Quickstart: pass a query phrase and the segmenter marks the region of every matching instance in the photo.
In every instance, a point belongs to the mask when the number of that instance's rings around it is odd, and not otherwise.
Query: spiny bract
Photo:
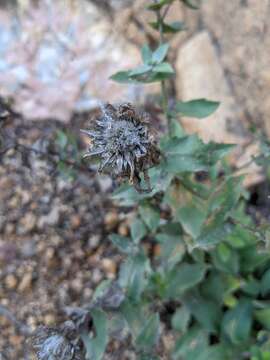
[[[73,327],[70,331],[70,322],[65,322],[61,328],[41,326],[36,330],[32,337],[32,344],[33,348],[36,352],[38,360],[84,360],[84,355],[81,348],[77,344],[77,333],[75,336]]]
[[[110,104],[106,104],[101,107],[101,114],[96,120],[94,124],[94,128],[90,130],[81,130],[91,138],[92,142],[89,150],[85,155],[85,157],[97,155],[101,160],[99,171],[105,171],[119,176],[123,178],[128,178],[138,191],[147,191],[151,191],[147,170],[151,167],[158,163],[160,153],[156,146],[154,136],[150,132],[149,124],[146,120],[145,116],[140,116],[135,110],[133,106],[129,103],[125,103],[115,107]],[[140,177],[140,172],[144,172],[144,177],[149,187],[144,190],[140,187],[141,178]]]

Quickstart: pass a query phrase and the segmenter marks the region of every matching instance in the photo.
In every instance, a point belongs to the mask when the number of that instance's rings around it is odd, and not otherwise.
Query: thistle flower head
[[[83,130],[92,140],[90,149],[85,155],[85,157],[97,155],[101,160],[99,170],[113,174],[125,178],[129,178],[138,190],[143,191],[139,186],[140,182],[140,172],[144,172],[145,178],[148,179],[147,170],[158,162],[159,152],[155,144],[154,136],[151,134],[149,124],[146,120],[145,116],[140,116],[130,103],[124,103],[116,107],[109,104],[101,106],[101,115],[96,119],[93,129],[87,131]]]
[[[70,322],[65,322],[61,328],[52,327],[40,326],[35,332],[32,339],[32,345],[37,355],[38,360],[80,360],[84,359],[83,354],[81,348],[77,345],[77,341],[75,333],[75,327],[70,326]]]

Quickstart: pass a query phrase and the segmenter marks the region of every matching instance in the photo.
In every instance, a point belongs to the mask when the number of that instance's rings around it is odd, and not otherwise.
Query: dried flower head
[[[33,348],[36,352],[38,360],[82,360],[85,358],[82,350],[78,343],[78,336],[75,327],[71,321],[65,322],[60,328],[52,327],[40,326],[35,332],[32,338],[32,344]]]
[[[138,191],[151,191],[149,178],[147,170],[151,167],[158,163],[160,154],[153,135],[150,131],[150,127],[145,115],[139,115],[130,103],[125,103],[115,107],[109,104],[101,106],[101,115],[96,119],[93,130],[83,130],[92,140],[90,149],[85,155],[85,157],[97,155],[101,160],[99,170],[125,178],[129,178],[130,181]],[[141,179],[139,174],[143,172],[145,181],[147,182],[148,188],[143,190],[140,186]]]

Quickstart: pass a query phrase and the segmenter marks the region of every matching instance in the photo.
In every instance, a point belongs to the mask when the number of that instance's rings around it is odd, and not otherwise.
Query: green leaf
[[[65,149],[68,144],[68,137],[64,131],[58,130],[56,134],[56,143],[60,148],[61,150]]]
[[[247,279],[242,287],[242,291],[247,294],[255,297],[259,294],[260,290],[260,282],[256,280],[253,276],[250,275],[248,279],[248,281]]]
[[[214,267],[208,276],[201,286],[201,291],[202,295],[209,299],[213,300],[221,305],[224,303],[225,298],[241,288],[242,283],[240,279],[237,277],[224,273],[217,272],[217,271]]]
[[[198,326],[194,326],[177,340],[176,345],[172,357],[173,360],[193,360],[198,359],[199,355],[207,348],[208,344],[208,338],[206,332],[204,332],[202,328]],[[219,359],[214,359],[217,360]]]
[[[166,62],[164,62],[154,66],[152,70],[153,72],[160,73],[170,74],[174,74],[174,70],[170,64]]]
[[[183,3],[188,7],[194,10],[196,10],[200,8],[200,0],[182,0]]]
[[[217,225],[213,222],[203,228],[199,237],[196,239],[194,247],[195,248],[197,247],[203,249],[207,249],[211,248],[225,240],[230,233],[232,228],[231,225],[227,224],[217,224]]]
[[[114,74],[110,77],[110,79],[116,82],[125,84],[126,83],[132,84],[136,84],[139,82],[135,79],[132,79],[130,76],[130,72],[129,70],[127,71],[120,71]]]
[[[130,206],[135,205],[141,202],[145,199],[151,198],[157,193],[166,191],[171,182],[173,175],[167,173],[163,170],[161,166],[159,167],[154,167],[149,170],[150,182],[153,189],[151,193],[142,193],[144,194],[139,193],[130,185],[125,184],[119,187],[114,193],[112,197],[115,200],[119,202],[121,206]],[[143,188],[147,186],[143,180],[141,184]]]
[[[141,253],[134,256],[128,258],[127,261],[122,264],[120,269],[119,284],[121,288],[126,288],[127,292],[127,296],[135,302],[138,302],[142,293],[146,286],[148,281],[147,278],[151,270],[149,261],[144,254]]]
[[[158,0],[154,3],[156,4],[152,4],[146,7],[149,8],[147,9],[155,11],[159,10],[165,5],[172,3],[175,0]]]
[[[261,280],[261,293],[264,297],[265,296],[270,292],[270,269],[266,271],[263,276]]]
[[[161,243],[160,244],[161,251],[160,256],[161,261],[162,259],[162,266],[167,266],[167,269],[172,269],[176,264],[180,262],[185,254],[186,250],[186,248],[184,242],[181,238],[180,235],[173,235],[161,233],[156,235],[156,240]]]
[[[150,76],[149,74],[149,77],[142,81],[140,80],[142,82],[147,83],[151,83],[160,82],[167,79],[171,77],[174,73],[170,72],[152,72]]]
[[[208,348],[203,349],[196,360],[232,360],[232,357],[229,353],[228,355],[228,350],[225,345],[217,344],[219,345],[214,345],[206,347]]]
[[[269,251],[264,251],[260,250],[254,245],[255,246],[250,246],[239,251],[240,259],[240,263],[241,271],[245,273],[247,273],[253,271],[263,265],[270,259],[270,255]]]
[[[246,300],[240,300],[237,306],[232,309],[227,311],[224,316],[222,322],[222,329],[223,333],[227,336],[234,345],[239,345],[239,344],[247,342],[249,338],[252,324],[252,306],[250,302]]]
[[[144,64],[149,65],[151,64],[152,58],[152,52],[148,45],[146,44],[142,47],[141,52],[141,56]]]
[[[178,33],[176,32],[187,30],[187,27],[185,23],[180,21],[176,21],[169,24],[167,23],[162,22],[162,29],[163,33]],[[155,29],[155,30],[159,30],[159,22],[152,22],[150,23],[149,23],[151,27]]]
[[[224,243],[220,243],[213,251],[211,257],[212,255],[213,262],[216,268],[224,272],[230,273],[235,275],[238,274],[240,266],[239,265],[239,257],[237,252],[229,247],[228,245]]]
[[[144,64],[142,65],[141,65],[129,71],[129,75],[130,77],[134,77],[148,73],[152,68],[152,67],[153,66]]]
[[[107,279],[102,281],[101,282],[96,288],[94,292],[92,300],[93,300],[93,302],[97,301],[97,299],[101,297],[111,285],[112,281]]]
[[[193,155],[203,149],[203,145],[204,145],[197,135],[188,135],[190,136],[186,136],[179,138],[176,137],[164,139],[162,140],[160,145],[163,152],[168,155],[177,155],[175,154],[184,155]]]
[[[226,218],[229,213],[234,209],[238,202],[242,193],[242,185],[243,177],[241,176],[239,177],[230,177],[225,180],[217,189],[212,195],[209,200],[208,207],[210,213],[216,212],[215,218],[215,222],[222,221]]]
[[[172,174],[177,174],[189,172],[196,172],[200,171],[207,170],[207,167],[203,161],[193,156],[185,155],[172,155],[166,159],[166,161],[163,166],[164,170]]]
[[[135,305],[132,302],[126,301],[121,305],[120,310],[120,312],[124,317],[128,325],[133,338],[135,340],[139,334],[141,330],[143,325],[145,324],[145,320],[146,316],[144,307],[140,304]]]
[[[177,102],[175,109],[176,112],[181,114],[183,116],[199,118],[204,118],[209,116],[216,111],[219,106],[220,102],[211,101],[204,99],[195,99],[197,100],[193,100],[185,102]]]
[[[109,237],[113,244],[122,252],[126,254],[132,255],[133,254],[136,252],[137,248],[130,240],[128,237],[126,237],[119,235],[115,234],[111,234],[110,237]]]
[[[137,218],[132,222],[131,227],[131,236],[133,241],[137,244],[138,244],[143,237],[147,234],[147,230],[142,220],[138,218]]]
[[[155,231],[157,228],[159,224],[160,220],[160,214],[153,206],[146,204],[139,206],[139,213],[142,219],[150,231]]]
[[[176,267],[171,271],[167,274],[166,279],[166,291],[165,289],[166,298],[176,298],[202,281],[204,277],[206,270],[206,266],[199,264],[193,264],[183,263]]]
[[[169,131],[170,133],[172,138],[183,138],[185,133],[183,128],[180,123],[177,119],[172,118],[169,124]]]
[[[172,326],[175,330],[183,332],[186,332],[191,319],[191,314],[187,307],[185,306],[181,306],[174,314],[172,318]]]
[[[244,228],[240,225],[236,225],[231,234],[227,237],[226,241],[230,244],[230,246],[236,249],[241,249],[245,247],[247,247],[255,243],[256,243],[256,236],[250,231]]]
[[[82,339],[84,343],[87,353],[87,358],[92,359],[101,360],[105,352],[108,340],[107,329],[107,321],[106,316],[104,312],[98,309],[91,310],[91,317],[92,315],[95,331],[95,338],[90,338],[90,336],[86,333],[81,334]]]
[[[222,315],[220,306],[215,302],[210,300],[204,299],[198,294],[191,292],[184,296],[183,301],[184,305],[188,308],[190,312],[204,329],[212,333],[216,333],[221,316]]]
[[[141,350],[148,351],[152,349],[157,343],[160,333],[160,322],[159,315],[157,314],[153,314],[145,323],[136,339],[136,346]]]
[[[168,52],[169,46],[169,45],[170,44],[166,43],[161,45],[153,52],[152,58],[152,62],[155,64],[160,64],[165,58]]]
[[[203,223],[207,217],[207,213],[198,207],[192,204],[186,206],[184,206],[178,209],[176,213],[176,218],[180,223],[187,234],[191,235],[194,239],[198,237],[200,234]]]
[[[205,157],[208,161],[209,164],[215,164],[220,160],[226,156],[231,152],[231,150],[235,148],[235,145],[233,144],[221,144],[212,142],[208,142],[210,143],[204,144],[204,155],[206,155]]]
[[[270,309],[268,306],[268,308],[255,311],[255,319],[266,329],[270,331]]]

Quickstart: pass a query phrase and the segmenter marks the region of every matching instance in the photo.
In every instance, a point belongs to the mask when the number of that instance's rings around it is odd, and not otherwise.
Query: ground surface
[[[127,231],[124,223],[120,221],[121,214],[116,213],[105,192],[111,193],[111,183],[109,179],[95,177],[95,172],[77,171],[73,181],[64,180],[56,170],[52,162],[41,158],[32,152],[20,149],[8,151],[0,160],[0,304],[8,308],[18,320],[33,329],[39,324],[54,324],[63,319],[62,309],[66,306],[79,306],[90,301],[94,289],[102,278],[113,278],[117,270],[118,255],[112,248],[107,237],[108,230]],[[18,140],[25,145],[35,144],[36,149],[49,152],[50,141],[54,138],[59,126],[55,121],[49,121],[38,125],[29,123],[25,124],[20,120],[12,120],[10,124],[4,125],[5,131],[10,130],[9,135],[16,135]],[[0,314],[0,353],[4,359],[13,360],[27,359],[25,343],[25,337],[19,334],[13,324]],[[78,120],[76,126],[78,136]]]

